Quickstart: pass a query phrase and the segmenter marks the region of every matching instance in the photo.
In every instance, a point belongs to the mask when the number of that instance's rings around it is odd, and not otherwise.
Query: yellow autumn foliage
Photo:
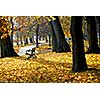
[[[36,55],[37,57],[38,58],[27,60],[26,61],[24,57],[13,57],[0,59],[0,82],[24,82],[37,83],[35,82],[41,83],[56,82],[65,83],[63,82],[72,83],[96,83],[100,82],[100,59],[99,61],[100,57],[99,54],[87,54],[86,57],[87,62],[88,66],[88,68],[95,68],[98,70],[90,70],[83,72],[77,73],[73,73],[71,72],[72,68],[72,53],[60,53],[49,52],[45,53],[41,53]],[[46,49],[46,46],[45,47]],[[44,50],[44,47],[43,48]]]

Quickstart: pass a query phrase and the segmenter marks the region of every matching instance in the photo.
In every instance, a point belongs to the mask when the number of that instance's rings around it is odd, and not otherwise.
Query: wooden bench
[[[26,50],[26,55],[28,55],[30,56],[26,59],[35,58],[36,58],[35,52],[35,48],[31,48],[33,49]]]

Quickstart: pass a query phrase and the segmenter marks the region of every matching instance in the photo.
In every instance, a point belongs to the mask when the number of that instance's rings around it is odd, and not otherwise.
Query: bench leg
[[[32,58],[36,58],[36,55],[33,55]]]

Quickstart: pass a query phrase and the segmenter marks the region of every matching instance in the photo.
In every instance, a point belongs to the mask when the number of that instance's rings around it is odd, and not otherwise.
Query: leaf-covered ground
[[[86,57],[87,63],[89,68],[91,68],[92,69],[84,72],[77,73],[73,73],[71,72],[72,66],[72,54],[70,53],[59,53],[49,52],[47,53],[43,53],[37,54],[37,58],[33,59],[25,60],[25,58],[23,57],[9,57],[0,59],[0,82],[15,82],[20,83],[18,82],[39,83],[65,83],[63,82],[72,83],[99,83],[100,81],[100,55],[98,54],[87,54]]]

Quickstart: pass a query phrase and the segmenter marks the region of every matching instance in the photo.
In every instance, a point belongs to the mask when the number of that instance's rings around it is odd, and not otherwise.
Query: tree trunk
[[[45,36],[45,39],[47,43],[48,41],[47,36]]]
[[[65,37],[60,23],[58,16],[55,16],[56,20],[52,21],[53,30],[54,30],[53,36],[55,36],[51,39],[54,39],[53,42],[55,39],[56,43],[56,47],[54,51],[59,53],[64,52],[70,52],[70,50],[71,52],[70,47],[65,39]],[[54,43],[53,45],[55,45]]]
[[[26,46],[28,43],[28,37],[26,37],[25,42]]]
[[[99,36],[98,34],[99,40],[99,48],[100,46],[100,16],[96,16],[98,23],[98,30]]]
[[[48,35],[49,39],[49,46],[51,46],[51,35]]]
[[[16,52],[14,51],[13,46],[10,39],[9,34],[8,37],[4,39],[0,39],[0,42],[1,52],[0,56],[1,55],[0,57],[2,58],[3,57],[7,57],[18,56]]]
[[[17,45],[19,48],[19,32],[17,30],[16,34],[17,38]]]
[[[0,39],[0,59],[2,57],[1,54],[1,36]]]
[[[100,48],[98,46],[97,34],[96,25],[96,21],[94,16],[87,16],[86,19],[87,19],[88,31],[89,43],[89,47],[87,52],[85,53],[100,53]]]
[[[23,42],[21,32],[20,34],[20,42],[22,46],[23,44]]]
[[[38,32],[39,28],[39,24],[38,23],[36,30],[36,47],[38,48],[39,47],[38,40],[39,35]]]
[[[73,57],[73,64],[72,71],[74,72],[78,72],[87,70],[87,66],[85,57],[84,46],[83,38],[82,27],[82,17],[78,16],[79,17],[75,16],[77,17],[73,16],[72,15],[71,22],[71,28],[72,42]]]
[[[11,35],[11,39],[10,37],[12,45],[13,45],[13,37],[14,27],[13,18],[11,17],[10,19],[12,28]]]
[[[53,22],[49,22],[49,24],[51,28],[52,41],[52,52],[55,52],[57,47],[57,39],[55,35],[54,29],[52,23]]]
[[[29,37],[30,41],[30,43],[33,43],[33,41],[32,37]]]
[[[35,42],[34,39],[34,33],[32,33],[32,38],[33,44]]]

